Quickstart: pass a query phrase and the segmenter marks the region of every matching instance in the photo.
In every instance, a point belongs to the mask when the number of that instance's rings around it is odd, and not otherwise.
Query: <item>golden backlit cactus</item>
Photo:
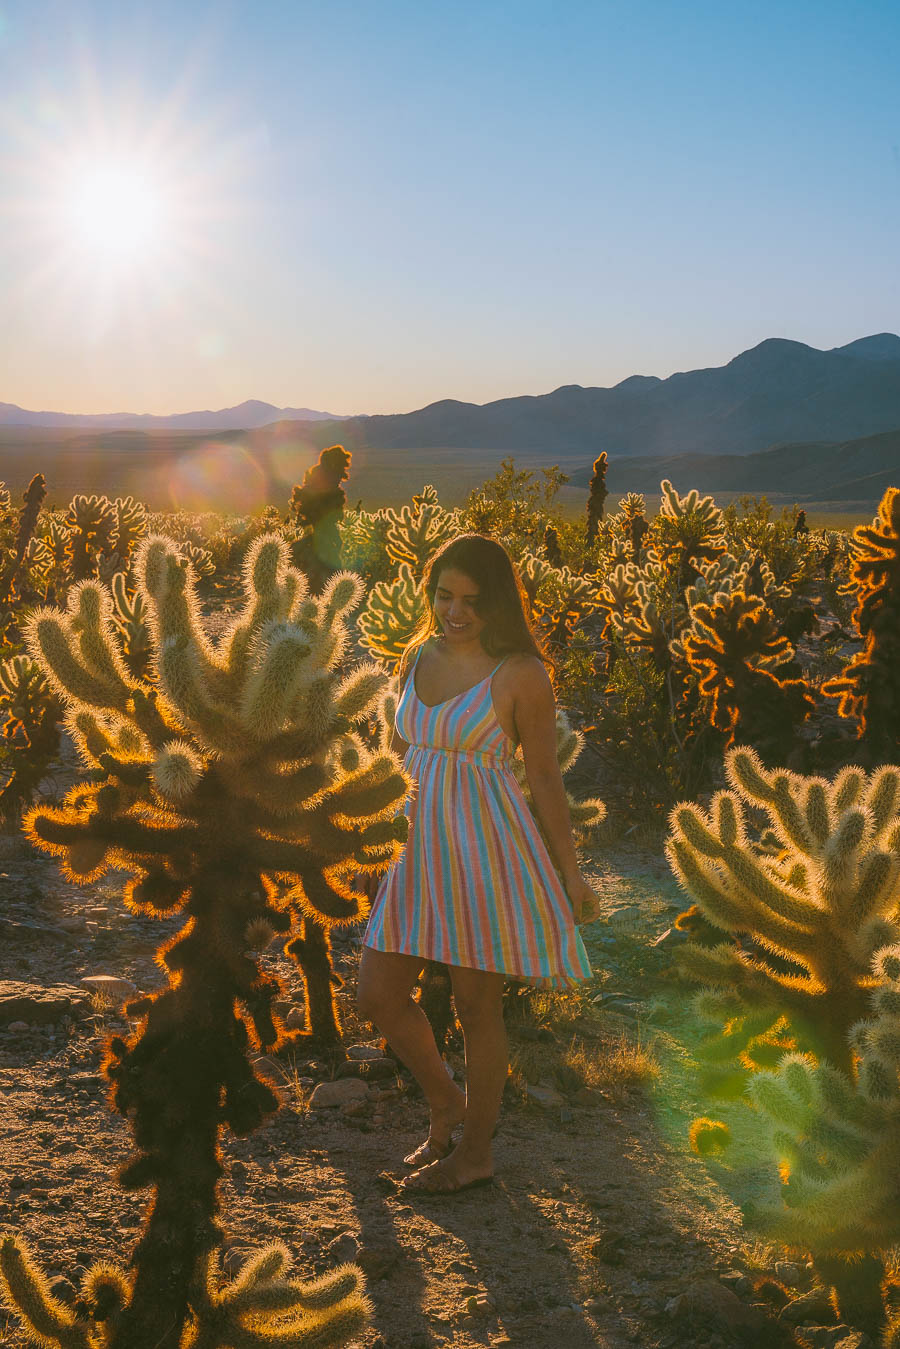
[[[58,723],[60,712],[59,700],[53,695],[40,667],[29,656],[17,655],[0,664],[0,721],[3,739],[0,743],[0,819],[12,818],[31,798],[59,752],[60,738]]]
[[[221,1284],[212,1255],[205,1258],[205,1268],[192,1299],[192,1310],[195,1323],[184,1339],[184,1349],[264,1349],[329,1349],[347,1344],[363,1333],[374,1312],[364,1290],[364,1279],[358,1267],[346,1263],[317,1278],[306,1280],[289,1279],[291,1256],[283,1243],[272,1243],[248,1259],[232,1280]]]
[[[386,535],[386,548],[391,559],[399,566],[408,565],[417,579],[421,578],[430,559],[438,549],[458,532],[458,518],[455,512],[445,510],[440,504],[434,486],[427,485],[414,497],[411,505],[405,505],[398,511],[388,511],[389,520]]]
[[[537,587],[532,607],[535,618],[553,647],[563,647],[567,645],[577,624],[597,607],[597,585],[593,578],[578,575],[567,566],[553,567],[548,564],[549,570],[542,572]]]
[[[83,881],[114,865],[132,873],[125,900],[136,911],[158,914],[185,913],[187,924],[159,953],[170,986],[130,1008],[143,1021],[135,1035],[110,1040],[106,1063],[115,1106],[132,1124],[137,1152],[119,1176],[126,1189],[154,1188],[155,1198],[135,1257],[135,1282],[111,1343],[112,1349],[141,1349],[178,1343],[171,1328],[188,1324],[193,1276],[199,1261],[218,1245],[218,1135],[223,1122],[239,1135],[249,1132],[278,1103],[270,1087],[253,1073],[247,1050],[276,1048],[285,1035],[272,1009],[279,983],[261,972],[255,949],[262,927],[304,939],[307,918],[327,944],[327,926],[360,918],[366,901],[353,887],[356,874],[381,870],[397,855],[407,827],[401,810],[410,783],[391,754],[369,749],[353,727],[378,705],[387,677],[371,665],[339,672],[348,642],[347,616],[359,597],[359,578],[340,572],[318,598],[309,595],[305,579],[289,565],[285,540],[269,535],[256,539],[245,557],[245,603],[215,644],[203,628],[192,570],[170,539],[150,536],[141,547],[134,567],[152,641],[154,687],[131,674],[115,641],[113,599],[103,586],[87,580],[71,590],[66,613],[42,608],[29,627],[30,650],[69,707],[68,724],[92,780],[71,789],[61,807],[38,806],[26,818],[27,833],[36,845],[61,856],[67,875]],[[308,1008],[317,993],[307,986]]]
[[[369,592],[366,603],[357,620],[360,644],[373,654],[395,668],[422,621],[425,608],[424,593],[410,566],[402,562],[395,580],[377,583]]]
[[[851,582],[858,600],[852,617],[865,644],[838,677],[822,686],[827,695],[840,698],[840,714],[859,716],[860,734],[875,759],[891,759],[900,756],[900,488],[888,487],[872,525],[855,528],[852,541]]]
[[[190,1311],[183,1331],[170,1341],[175,1349],[339,1349],[360,1335],[372,1319],[372,1308],[359,1267],[345,1264],[316,1278],[302,1280],[289,1278],[291,1256],[283,1243],[272,1243],[249,1257],[231,1281],[220,1280],[214,1252],[200,1259],[190,1294]],[[0,1239],[0,1297],[41,1343],[63,1349],[108,1349],[116,1342],[120,1320],[132,1293],[132,1279],[111,1263],[100,1262],[83,1275],[80,1294],[73,1309],[55,1297],[25,1241],[11,1234]]]
[[[575,797],[567,788],[566,795],[572,829],[577,841],[584,843],[606,816],[606,806],[600,799]],[[557,759],[561,773],[565,776],[574,766],[583,751],[585,740],[583,733],[572,728],[564,711],[558,708],[556,716],[556,739]],[[528,784],[523,755],[519,749],[512,762],[513,772],[535,818],[539,822]]]
[[[680,655],[699,677],[699,692],[709,700],[711,725],[727,734],[729,746],[739,737],[743,742],[789,746],[794,726],[806,718],[815,706],[804,679],[778,677],[780,667],[793,658],[794,652],[786,637],[779,635],[775,620],[761,598],[738,591],[718,593],[711,604],[695,603],[690,612],[690,623],[673,646],[673,654]]]
[[[97,575],[99,557],[112,552],[112,540],[116,525],[116,518],[113,506],[105,496],[77,494],[72,500],[65,518],[65,525],[68,531],[66,546],[67,558],[73,579],[77,582]]]
[[[654,543],[660,553],[667,559],[670,569],[676,572],[680,586],[685,587],[692,582],[698,573],[701,565],[725,551],[724,516],[710,495],[702,496],[695,488],[682,498],[668,479],[661,482],[662,495],[659,514],[651,527]]]
[[[846,1030],[864,1015],[873,981],[870,962],[880,946],[900,940],[900,768],[886,767],[868,776],[857,768],[847,768],[832,781],[765,769],[754,751],[738,747],[726,755],[726,773],[731,789],[714,795],[708,812],[688,802],[674,808],[666,851],[673,871],[706,920],[727,939],[715,946],[689,942],[679,956],[684,974],[706,987],[696,1004],[704,1020],[722,1027],[708,1047],[708,1061],[724,1064],[739,1060],[749,1072],[795,1045],[846,1069],[850,1058]],[[763,811],[769,824],[761,842],[753,844],[747,814]]]
[[[46,495],[46,484],[43,474],[38,473],[33,476],[23,496],[23,504],[8,556],[0,574],[0,606],[7,604],[14,589],[33,538],[41,505]],[[0,511],[8,511],[10,503],[9,493],[3,486],[0,502]]]

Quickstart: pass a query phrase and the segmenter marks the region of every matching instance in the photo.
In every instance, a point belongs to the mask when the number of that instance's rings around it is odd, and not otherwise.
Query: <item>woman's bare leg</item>
[[[431,1117],[429,1139],[441,1152],[448,1146],[452,1129],[466,1116],[466,1097],[449,1076],[437,1048],[431,1027],[424,1013],[410,995],[424,963],[423,958],[397,953],[387,953],[364,947],[359,969],[357,1000],[360,1014],[376,1024],[398,1057],[412,1072],[425,1094]]]
[[[450,966],[457,1014],[464,1030],[466,1055],[466,1111],[462,1139],[447,1157],[414,1173],[409,1188],[449,1189],[493,1174],[492,1141],[508,1071],[508,1047],[502,1008],[503,974]]]

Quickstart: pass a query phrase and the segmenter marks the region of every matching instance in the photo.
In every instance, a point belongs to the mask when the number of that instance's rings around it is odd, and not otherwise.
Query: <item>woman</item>
[[[402,1188],[423,1193],[452,1193],[492,1181],[491,1143],[509,1068],[502,1010],[502,989],[506,975],[552,987],[591,977],[591,970],[576,924],[597,917],[598,900],[580,873],[556,751],[555,706],[552,685],[524,610],[522,586],[503,546],[476,534],[449,541],[433,558],[426,577],[427,613],[403,664],[393,746],[414,780],[409,838],[402,856],[381,881],[369,916],[359,977],[359,1009],[365,1018],[374,1022],[420,1083],[431,1110],[429,1138],[405,1160],[414,1169]],[[450,1080],[424,1013],[410,995],[426,957],[449,965],[456,1011],[465,1034],[466,1094]],[[520,743],[534,805],[555,860],[556,870],[511,770],[512,754]],[[450,1134],[462,1122],[462,1137],[453,1148]]]

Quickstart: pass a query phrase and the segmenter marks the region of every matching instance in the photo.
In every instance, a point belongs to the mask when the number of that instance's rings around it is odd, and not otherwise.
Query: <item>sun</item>
[[[108,160],[81,163],[73,169],[62,205],[64,219],[60,223],[76,249],[94,255],[97,261],[120,265],[144,259],[164,243],[168,215],[164,187],[144,166]]]

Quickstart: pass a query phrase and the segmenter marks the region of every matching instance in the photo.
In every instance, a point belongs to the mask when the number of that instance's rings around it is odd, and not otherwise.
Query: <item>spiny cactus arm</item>
[[[245,678],[248,657],[260,632],[269,623],[281,621],[296,621],[296,609],[308,598],[308,582],[302,574],[288,565],[288,549],[284,540],[274,534],[264,534],[255,539],[247,550],[242,569],[244,593],[247,597],[244,607],[225,633],[220,648],[226,655],[228,669],[239,688]]]
[[[248,733],[263,741],[271,740],[287,724],[291,711],[291,706],[304,684],[312,682],[319,672],[318,662],[314,659],[313,640],[295,624],[271,623],[264,631],[258,645],[257,655],[246,684],[241,707],[241,719]]]
[[[730,933],[753,932],[779,953],[799,960],[815,946],[815,937],[810,929],[782,918],[769,907],[742,888],[740,894],[735,894],[732,887],[723,886],[722,878],[716,868],[701,860],[685,840],[674,838],[667,845],[667,854],[673,869],[687,892],[701,907],[710,922]]]
[[[11,1311],[19,1317],[28,1331],[37,1337],[43,1346],[56,1346],[60,1349],[91,1349],[90,1325],[79,1321],[68,1307],[53,1296],[46,1279],[36,1263],[24,1240],[13,1234],[6,1234],[0,1240],[0,1292]]]
[[[281,820],[289,820],[301,806],[310,805],[331,781],[331,772],[325,764],[313,761],[296,768],[279,765],[274,769],[267,763],[247,764],[237,763],[230,769],[224,760],[221,769],[235,795],[247,798],[258,806],[263,815],[271,815],[271,831],[278,833]]]
[[[368,663],[359,666],[337,686],[334,692],[334,707],[337,714],[353,722],[371,713],[379,703],[388,681],[383,669],[374,663]]]
[[[870,818],[872,833],[876,839],[891,825],[896,822],[900,808],[900,768],[886,765],[872,775],[863,799]]]
[[[82,703],[96,707],[122,711],[126,705],[129,690],[118,681],[112,685],[85,664],[80,651],[76,651],[75,639],[65,616],[50,608],[40,608],[33,613],[25,628],[25,641],[30,654],[40,665],[52,687],[68,703]]]

